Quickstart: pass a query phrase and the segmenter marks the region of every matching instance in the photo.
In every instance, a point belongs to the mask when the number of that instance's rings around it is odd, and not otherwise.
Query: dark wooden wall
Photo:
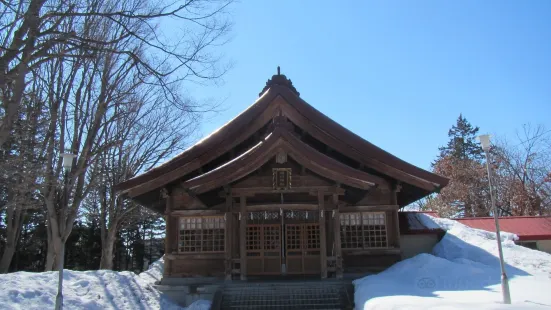
[[[165,276],[170,277],[208,276],[223,277],[228,269],[233,269],[233,263],[228,268],[228,259],[238,262],[240,257],[239,211],[241,213],[240,196],[226,196],[226,202],[215,206],[206,206],[196,197],[191,196],[179,187],[175,187],[171,193],[172,203],[169,210],[173,215],[169,217],[168,243],[167,248],[169,254],[165,264]],[[344,272],[363,272],[383,269],[400,260],[398,223],[397,219],[396,192],[387,190],[374,189],[365,192],[364,197],[355,205],[348,204],[340,200],[339,194],[329,195],[323,195],[324,220],[326,235],[325,253],[328,258],[336,255],[337,240],[335,239],[336,221],[340,213],[370,211],[385,212],[387,221],[387,233],[388,243],[392,250],[377,249],[372,251],[359,251],[343,250],[342,255]],[[226,215],[226,224],[230,227],[226,236],[231,253],[203,254],[188,254],[178,253],[179,215]],[[301,188],[317,188],[321,187],[334,188],[335,184],[328,180],[300,167],[295,163],[291,161],[284,164],[269,163],[253,174],[232,184],[229,188],[234,191],[254,192],[255,188],[268,189],[272,187],[272,167],[287,167],[293,169],[292,180],[292,187],[296,192],[283,194],[286,203],[294,202],[299,203],[317,203],[319,198],[313,190],[301,192]],[[273,204],[275,210],[279,210],[278,204],[281,198],[279,193],[266,193],[252,194],[248,193],[247,198],[247,206],[254,206],[260,204],[266,205]],[[223,197],[224,189],[212,193]],[[335,212],[335,218],[333,218],[333,209]]]

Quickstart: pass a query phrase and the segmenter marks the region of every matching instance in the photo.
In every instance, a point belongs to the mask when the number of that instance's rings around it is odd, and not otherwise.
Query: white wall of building
[[[538,250],[546,252],[551,254],[551,240],[538,240],[537,243]]]
[[[431,253],[433,248],[438,242],[438,234],[418,234],[414,235],[400,235],[400,245],[402,252],[402,258],[405,259],[412,257],[421,253]]]

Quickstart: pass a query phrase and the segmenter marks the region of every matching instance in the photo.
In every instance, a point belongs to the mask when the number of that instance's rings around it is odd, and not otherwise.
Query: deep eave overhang
[[[247,128],[258,128],[270,121],[277,110],[281,110],[292,120],[303,119],[307,121],[313,131],[317,132],[318,136],[330,142],[335,149],[354,153],[359,158],[364,160],[366,164],[396,179],[420,188],[426,193],[436,191],[447,185],[448,179],[414,166],[381,149],[353,133],[320,112],[307,103],[291,90],[284,86],[278,85],[273,85],[251,106],[235,118],[187,150],[162,165],[117,185],[116,189],[123,192],[127,192],[138,187],[143,189],[141,192],[161,187],[179,178],[185,178],[186,174],[200,167],[232,147],[231,143],[237,143],[245,139]]]
[[[353,187],[363,189],[368,189],[375,186],[388,190],[389,186],[388,182],[382,178],[360,171],[354,169],[338,161],[319,152],[301,141],[291,133],[284,128],[277,128],[262,141],[245,153],[224,165],[214,170],[181,183],[182,187],[193,192],[195,194],[200,194],[240,179],[253,172],[271,159],[279,152],[283,152],[308,169],[324,177],[335,180],[343,184]]]

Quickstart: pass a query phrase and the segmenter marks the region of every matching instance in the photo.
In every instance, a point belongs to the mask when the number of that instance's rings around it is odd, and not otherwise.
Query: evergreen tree
[[[447,145],[439,148],[440,154],[437,159],[440,159],[448,156],[457,159],[462,159],[483,160],[483,151],[476,139],[480,127],[473,127],[467,119],[460,114],[455,125],[454,124],[448,133],[449,140]]]
[[[28,210],[25,214],[21,231],[21,236],[17,245],[17,250],[12,261],[10,271],[30,271],[34,272],[43,271],[45,262],[45,255],[47,248],[47,233],[45,225],[45,212],[40,209],[36,210]]]
[[[427,202],[427,207],[439,212],[440,216],[455,217],[489,216],[489,196],[487,178],[483,160],[484,159],[483,152],[476,138],[479,128],[471,125],[461,113],[455,125],[449,130],[448,135],[450,139],[447,145],[439,148],[440,153],[433,165],[433,171],[450,179],[448,186],[444,188],[436,198]]]

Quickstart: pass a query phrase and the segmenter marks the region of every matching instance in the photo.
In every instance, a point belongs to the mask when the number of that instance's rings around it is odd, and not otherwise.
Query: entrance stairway
[[[259,309],[268,310],[275,309],[279,310],[318,309],[353,309],[353,291],[352,284],[346,281],[326,279],[322,281],[318,280],[314,281],[291,281],[255,282],[235,282],[222,285],[214,297],[212,309],[230,310],[247,309]]]

